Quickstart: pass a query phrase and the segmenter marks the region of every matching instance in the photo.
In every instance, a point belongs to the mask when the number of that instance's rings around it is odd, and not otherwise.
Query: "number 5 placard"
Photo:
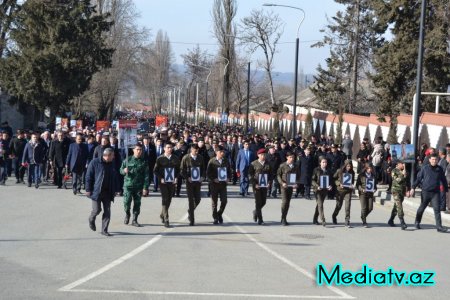
[[[375,185],[375,181],[374,178],[367,178],[366,181],[366,192],[374,192]]]

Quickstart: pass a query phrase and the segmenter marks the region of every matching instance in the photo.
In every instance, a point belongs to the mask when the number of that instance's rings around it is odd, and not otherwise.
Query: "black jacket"
[[[109,190],[108,195],[113,199],[116,193],[120,191],[120,187],[119,183],[118,174],[114,167],[114,162],[109,165],[102,160],[102,158],[96,158],[91,161],[88,167],[86,174],[86,192],[91,192],[90,198],[97,202],[101,193],[102,189],[103,180],[105,176],[105,171],[110,172],[108,177],[110,181],[108,187],[109,185]]]
[[[440,192],[440,186],[443,186],[444,191],[448,193],[448,185],[446,179],[445,174],[442,168],[437,165],[433,167],[431,164],[424,165],[418,174],[416,180],[412,186],[414,190],[420,183],[422,187],[422,191],[431,192]]]
[[[61,141],[57,140],[53,140],[51,144],[50,143],[49,157],[50,161],[54,163],[56,167],[64,167],[67,157],[70,143],[69,143],[65,140]]]

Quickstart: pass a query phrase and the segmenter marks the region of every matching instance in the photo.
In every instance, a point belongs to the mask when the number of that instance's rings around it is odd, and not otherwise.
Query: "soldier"
[[[162,211],[160,215],[161,221],[167,229],[169,226],[169,213],[168,213],[171,202],[176,186],[177,180],[180,170],[180,161],[177,156],[172,154],[173,146],[170,142],[164,145],[164,154],[158,157],[155,164],[154,171],[155,176],[157,176],[160,186],[161,193],[162,199]]]
[[[335,173],[334,176],[335,184],[337,188],[336,201],[336,206],[334,212],[332,216],[333,224],[337,224],[337,216],[343,204],[344,199],[345,201],[345,223],[346,227],[350,228],[350,218],[351,198],[354,190],[355,174],[351,160],[347,160],[342,168]]]
[[[282,201],[281,208],[281,225],[288,226],[289,224],[287,221],[287,216],[293,192],[293,188],[296,187],[298,168],[294,161],[295,155],[291,152],[286,152],[286,161],[279,166],[277,173],[277,179],[280,184],[281,188]]]
[[[227,202],[227,180],[231,177],[232,173],[231,168],[229,163],[224,156],[225,154],[223,147],[219,146],[216,149],[216,157],[210,159],[208,164],[206,173],[208,178],[210,182],[211,196],[212,200],[212,208],[213,224],[223,224],[223,219],[222,215],[225,209]],[[217,205],[219,195],[221,203],[219,211],[217,209]]]
[[[198,144],[192,144],[190,150],[190,154],[187,154],[182,158],[180,170],[181,176],[186,179],[186,188],[189,204],[188,217],[190,226],[194,226],[195,220],[194,212],[196,208],[199,204],[201,200],[201,184],[205,177],[205,164],[202,156],[198,155],[199,149]]]
[[[133,210],[133,215],[132,226],[141,227],[137,220],[140,213],[141,198],[144,193],[144,196],[148,194],[149,174],[148,164],[143,155],[143,148],[142,144],[136,144],[133,150],[133,155],[126,160],[124,160],[120,169],[120,173],[125,176],[124,179],[124,206],[125,214],[124,224],[128,224],[130,219],[131,202],[134,201]]]
[[[367,217],[373,209],[374,195],[377,189],[377,185],[373,165],[370,163],[366,163],[364,168],[358,176],[356,183],[356,187],[359,192],[359,197],[361,204],[361,218],[363,222],[363,227],[368,228],[369,227],[366,221]]]
[[[324,156],[320,160],[320,166],[316,167],[313,172],[312,181],[312,185],[316,195],[316,202],[317,202],[315,211],[313,219],[314,224],[318,225],[318,217],[320,217],[323,226],[325,227],[326,225],[323,206],[327,195],[333,188],[333,185],[331,180],[333,175],[331,171],[327,166],[328,161]]]
[[[262,214],[262,208],[265,206],[267,197],[267,190],[272,180],[272,169],[270,164],[265,161],[265,149],[261,149],[257,151],[258,159],[254,161],[250,164],[248,172],[249,174],[249,180],[252,185],[255,198],[255,209],[253,212],[253,218],[256,223],[257,221],[259,225],[264,225]]]
[[[397,166],[392,171],[392,186],[391,190],[394,198],[395,203],[392,210],[390,219],[389,219],[388,223],[391,227],[395,227],[394,219],[397,214],[400,220],[402,230],[406,230],[407,226],[404,221],[404,215],[402,203],[403,203],[404,197],[406,190],[406,181],[407,175],[406,170],[404,164],[402,160],[397,160],[393,163]]]

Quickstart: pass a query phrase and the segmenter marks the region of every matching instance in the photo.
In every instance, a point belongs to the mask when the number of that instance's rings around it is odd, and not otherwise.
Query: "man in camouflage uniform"
[[[288,226],[289,224],[287,221],[287,216],[293,192],[294,184],[288,186],[288,176],[291,174],[296,174],[296,180],[298,177],[298,166],[294,162],[294,154],[291,152],[286,152],[286,161],[280,165],[277,171],[277,178],[281,188],[282,201],[281,208],[281,225]]]
[[[137,144],[133,150],[133,156],[127,158],[129,160],[124,160],[120,169],[120,173],[125,176],[124,179],[124,208],[126,215],[125,214],[124,224],[129,224],[131,203],[134,200],[133,213],[133,217],[132,226],[141,227],[137,220],[140,210],[142,193],[148,194],[149,172],[148,164],[144,158],[141,144]]]
[[[265,149],[261,149],[257,151],[258,159],[252,162],[249,166],[249,180],[252,185],[255,198],[255,209],[253,212],[253,218],[256,223],[257,221],[259,225],[264,225],[262,214],[262,208],[265,206],[267,198],[267,190],[272,180],[273,172],[270,164],[265,161]],[[260,186],[259,175],[266,175],[266,181],[264,187]]]
[[[198,154],[199,150],[199,145],[193,144],[190,149],[190,154],[187,154],[182,158],[180,172],[182,177],[186,179],[186,187],[189,204],[188,216],[190,224],[190,226],[194,226],[195,221],[194,212],[196,208],[199,204],[201,200],[201,188],[202,182],[205,177],[205,171],[206,167],[202,156]],[[198,181],[193,181],[192,177],[195,177],[193,173],[193,168],[198,168],[200,172],[197,177],[199,177]]]
[[[395,215],[396,217],[397,213],[401,223],[401,229],[404,230],[408,227],[407,226],[404,221],[404,215],[403,208],[402,204],[407,187],[406,188],[407,179],[406,181],[407,175],[403,161],[399,160],[395,162],[396,166],[392,171],[392,186],[391,190],[394,198],[395,204],[392,209],[391,216],[388,223],[391,227],[395,226],[394,221]]]

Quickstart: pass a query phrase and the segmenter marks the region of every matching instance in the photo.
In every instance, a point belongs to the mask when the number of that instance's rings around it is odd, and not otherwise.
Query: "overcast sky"
[[[320,31],[327,23],[327,16],[334,16],[338,9],[342,9],[341,5],[337,4],[332,0],[284,0],[280,1],[272,0],[237,0],[238,5],[236,21],[240,21],[244,17],[249,15],[252,9],[258,9],[262,8],[276,12],[285,23],[284,32],[280,40],[279,50],[274,59],[274,70],[281,72],[294,72],[295,52],[295,42],[297,31],[302,15],[300,11],[294,9],[279,7],[262,7],[263,3],[273,3],[300,7],[307,13],[300,30],[299,68],[303,68],[305,73],[314,73],[318,64],[323,63],[328,54],[329,48],[313,48],[309,46],[324,36]],[[153,39],[159,29],[167,32],[175,55],[176,63],[182,64],[181,54],[186,53],[188,49],[192,49],[197,43],[203,49],[214,55],[218,48],[212,30],[212,22],[211,11],[214,0],[134,0],[137,8],[141,15],[139,24],[151,29]],[[252,62],[261,57],[261,53],[257,52],[251,58]]]

